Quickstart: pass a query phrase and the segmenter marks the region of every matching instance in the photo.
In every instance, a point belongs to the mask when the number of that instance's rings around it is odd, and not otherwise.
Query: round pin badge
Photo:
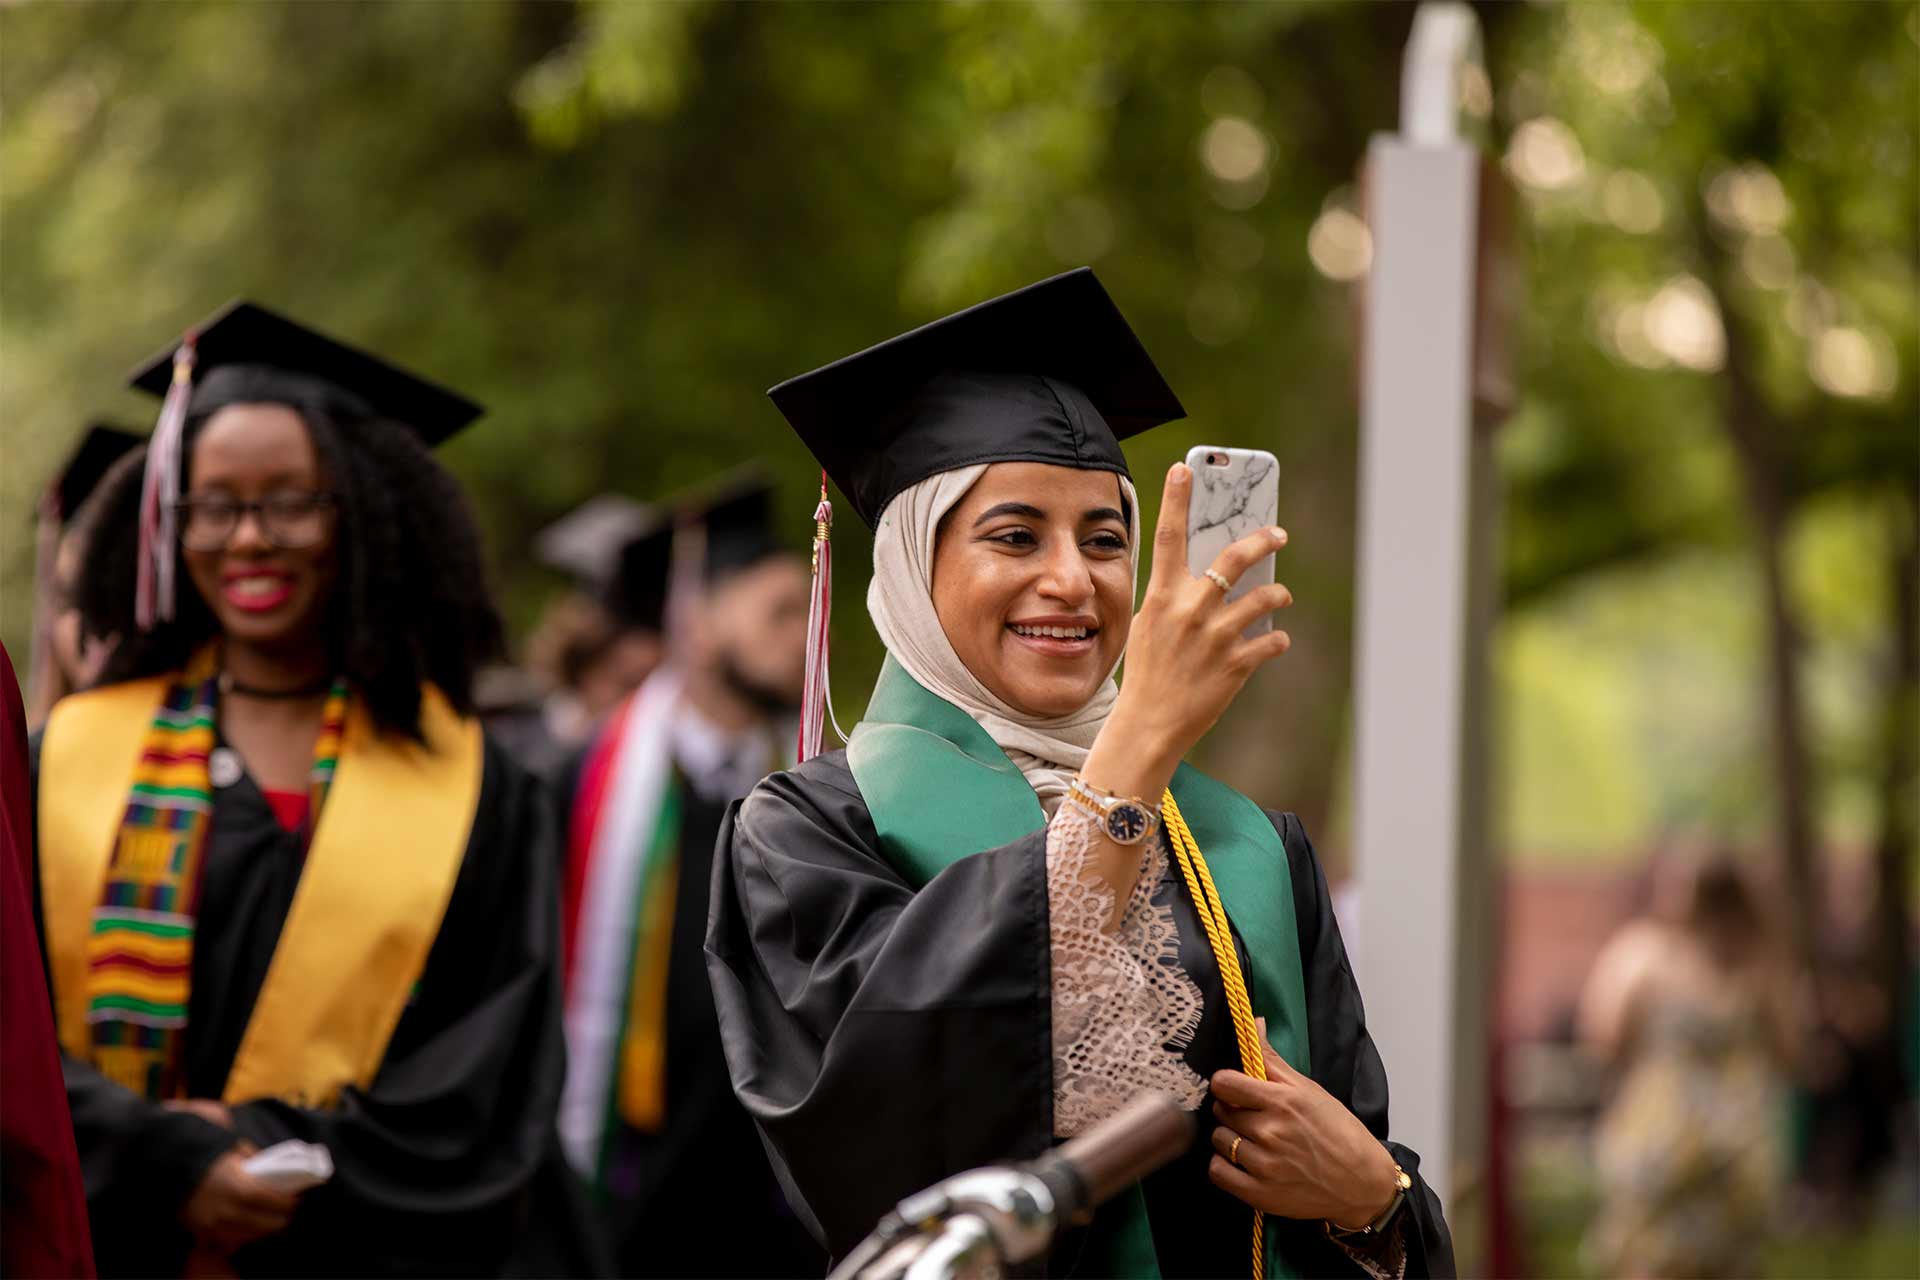
[[[242,777],[244,768],[238,754],[228,748],[218,747],[211,752],[208,759],[208,773],[210,782],[216,787],[225,788],[235,785]]]

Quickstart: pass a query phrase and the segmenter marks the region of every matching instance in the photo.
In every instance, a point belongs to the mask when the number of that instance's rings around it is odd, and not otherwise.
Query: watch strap
[[[1344,1228],[1328,1219],[1325,1224],[1327,1234],[1334,1239],[1348,1242],[1362,1240],[1384,1234],[1398,1216],[1408,1198],[1412,1185],[1411,1177],[1396,1160],[1394,1165],[1396,1181],[1395,1195],[1386,1208],[1370,1222],[1358,1228]]]
[[[1124,845],[1142,843],[1150,839],[1163,824],[1162,806],[1137,796],[1126,796],[1111,792],[1087,782],[1077,774],[1069,779],[1067,799],[1094,816],[1104,834]],[[1133,807],[1145,816],[1145,828],[1136,836],[1125,838],[1113,833],[1108,822],[1112,815],[1124,807]]]

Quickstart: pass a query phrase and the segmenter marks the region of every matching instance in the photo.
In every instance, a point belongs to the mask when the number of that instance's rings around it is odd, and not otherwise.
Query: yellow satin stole
[[[336,773],[268,969],[221,1096],[230,1105],[270,1096],[310,1109],[331,1106],[344,1086],[370,1086],[436,938],[468,845],[482,779],[482,734],[478,722],[460,717],[430,685],[422,690],[421,729],[427,745],[376,730],[360,698],[351,703]],[[49,717],[39,760],[38,852],[46,940],[60,1043],[75,1057],[87,1057],[87,941],[127,802],[134,766],[168,680],[162,677],[117,684],[62,699]]]

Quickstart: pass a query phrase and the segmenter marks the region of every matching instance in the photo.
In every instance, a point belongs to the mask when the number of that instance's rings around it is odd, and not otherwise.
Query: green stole
[[[973,718],[926,689],[888,656],[863,719],[850,736],[846,758],[874,823],[884,856],[916,889],[965,856],[1011,843],[1046,826],[1046,814],[1021,772]],[[1255,1013],[1265,1018],[1270,1041],[1283,1058],[1301,1072],[1310,1070],[1306,1004],[1289,864],[1280,836],[1264,812],[1241,794],[1182,763],[1170,786],[1210,869],[1223,905],[1250,954],[1249,992]],[[1158,1278],[1159,1272],[1143,1194],[1138,1186],[1097,1215],[1080,1270],[1089,1275]],[[1267,1276],[1291,1277],[1274,1240],[1275,1219],[1267,1217]]]

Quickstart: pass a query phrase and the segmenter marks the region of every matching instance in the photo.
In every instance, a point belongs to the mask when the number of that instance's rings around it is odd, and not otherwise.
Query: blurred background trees
[[[515,622],[529,623],[549,583],[520,554],[532,529],[600,486],[659,496],[747,455],[782,476],[802,536],[810,468],[760,393],[769,383],[951,308],[1072,264],[1096,264],[1193,412],[1134,451],[1143,481],[1203,438],[1264,443],[1282,456],[1298,648],[1217,739],[1214,766],[1335,835],[1347,701],[1355,418],[1348,281],[1364,276],[1369,248],[1352,192],[1368,135],[1393,123],[1409,6],[760,5],[675,4],[21,5],[5,7],[0,405],[7,419],[6,637],[24,641],[30,497],[82,420],[98,412],[141,423],[152,407],[118,390],[122,370],[224,298],[245,292],[412,360],[488,402],[490,419],[447,453],[476,496]],[[1916,21],[1912,4],[1628,6],[1484,6],[1494,84],[1471,96],[1519,191],[1521,405],[1505,435],[1507,836],[1532,853],[1637,848],[1676,831],[1780,846],[1798,896],[1815,902],[1818,848],[1911,845],[1911,725],[1914,520]],[[856,714],[878,651],[844,627],[843,711]],[[859,575],[842,575],[841,609],[861,609]],[[850,519],[839,527],[852,563],[866,550]]]
[[[1355,440],[1352,299],[1371,252],[1354,191],[1368,136],[1393,126],[1410,5],[755,5],[683,3],[17,4],[0,8],[0,496],[4,502],[0,637],[25,645],[32,499],[86,419],[150,422],[153,406],[119,390],[124,370],[226,298],[244,293],[403,358],[486,401],[490,417],[445,451],[478,506],[513,622],[524,630],[555,583],[524,558],[530,532],[599,488],[659,497],[750,456],[779,476],[800,543],[817,474],[761,393],[769,384],[958,306],[1081,262],[1097,266],[1192,413],[1130,450],[1144,491],[1194,442],[1253,443],[1280,455],[1296,648],[1209,740],[1207,764],[1265,801],[1298,809],[1339,862],[1351,639]],[[1506,608],[1497,641],[1501,837],[1511,866],[1635,864],[1654,849],[1731,844],[1779,871],[1803,950],[1837,930],[1873,940],[1883,974],[1905,976],[1916,816],[1917,484],[1920,8],[1911,3],[1618,5],[1481,5],[1492,80],[1465,95],[1515,187],[1515,243],[1526,284],[1515,340],[1519,406],[1501,434]],[[856,718],[880,654],[863,625],[865,531],[842,518],[837,675],[841,720]]]

